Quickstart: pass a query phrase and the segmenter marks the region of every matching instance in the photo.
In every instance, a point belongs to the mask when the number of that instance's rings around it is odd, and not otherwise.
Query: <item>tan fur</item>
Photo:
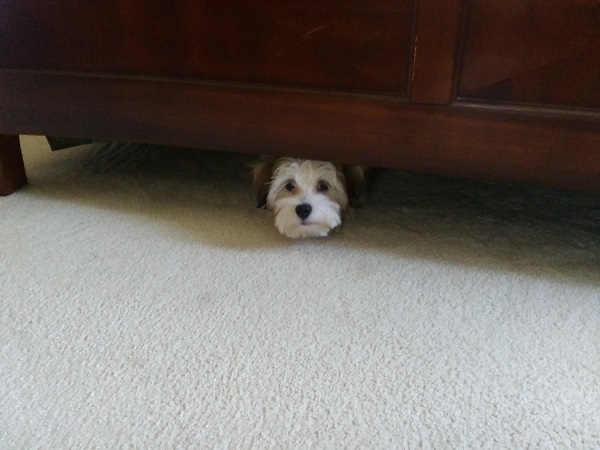
[[[344,181],[348,195],[349,203],[350,207],[357,207],[361,205],[364,198],[365,185],[367,172],[367,168],[359,165],[336,165],[339,175]],[[277,160],[271,157],[265,156],[260,159],[250,164],[253,187],[257,195],[257,207],[262,208],[266,206],[266,202],[269,186],[273,177],[273,173]]]
[[[349,165],[337,165],[325,161],[264,157],[250,165],[253,185],[257,196],[257,207],[265,207],[274,213],[276,226],[281,233],[291,238],[325,236],[330,230],[339,226],[352,209],[360,205],[364,191],[366,170],[363,166]],[[300,215],[299,205],[305,205],[309,208],[307,216]],[[325,188],[316,187],[324,182]]]
[[[357,165],[343,165],[341,168],[344,178],[350,207],[357,207],[361,205],[364,196],[366,175],[367,170],[365,167]]]
[[[250,164],[253,186],[256,193],[257,204],[257,208],[262,208],[266,207],[267,196],[269,188],[273,175],[275,159],[268,157],[264,157]]]

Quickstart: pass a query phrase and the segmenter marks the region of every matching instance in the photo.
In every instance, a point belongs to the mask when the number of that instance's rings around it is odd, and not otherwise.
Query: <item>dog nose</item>
[[[310,204],[304,203],[296,206],[295,210],[297,215],[300,219],[305,219],[310,215],[312,211],[312,207]]]

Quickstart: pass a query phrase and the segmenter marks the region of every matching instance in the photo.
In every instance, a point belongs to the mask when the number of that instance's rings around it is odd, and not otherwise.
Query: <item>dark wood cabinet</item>
[[[3,0],[3,37],[0,41],[3,68],[9,68],[140,75],[332,88],[406,93],[410,57],[413,7],[410,0],[374,0],[367,2],[352,0],[307,1],[303,0],[270,0],[252,1],[242,0],[210,1],[184,0],[173,2],[162,0],[109,0],[86,2],[71,0],[44,2],[37,0]]]
[[[112,0],[88,2],[73,0],[3,0],[0,10],[0,134],[32,133],[166,144],[261,153],[284,154],[462,176],[522,181],[585,189],[600,189],[600,2],[596,0],[444,0],[328,0],[251,1],[233,0]],[[18,155],[0,140],[0,179],[8,180]]]
[[[483,0],[472,0],[466,22],[462,68],[459,84],[459,94],[461,98],[504,103],[599,109],[600,105],[600,0],[551,1],[537,0],[532,1],[514,0],[493,1]]]

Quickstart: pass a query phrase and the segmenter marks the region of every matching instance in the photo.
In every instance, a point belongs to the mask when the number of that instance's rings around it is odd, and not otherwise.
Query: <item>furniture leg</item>
[[[18,135],[0,135],[0,196],[5,196],[14,192],[27,183],[23,159]]]

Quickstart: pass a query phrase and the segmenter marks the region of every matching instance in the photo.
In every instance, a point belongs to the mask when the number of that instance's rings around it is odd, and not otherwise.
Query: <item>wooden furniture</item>
[[[77,0],[3,0],[0,9],[0,133],[8,135],[0,140],[0,193],[8,194],[25,182],[21,156],[13,135],[30,133],[299,156],[461,176],[520,181],[580,189],[600,189],[600,2],[596,0],[326,0],[322,1],[296,0],[108,0],[88,2]]]

